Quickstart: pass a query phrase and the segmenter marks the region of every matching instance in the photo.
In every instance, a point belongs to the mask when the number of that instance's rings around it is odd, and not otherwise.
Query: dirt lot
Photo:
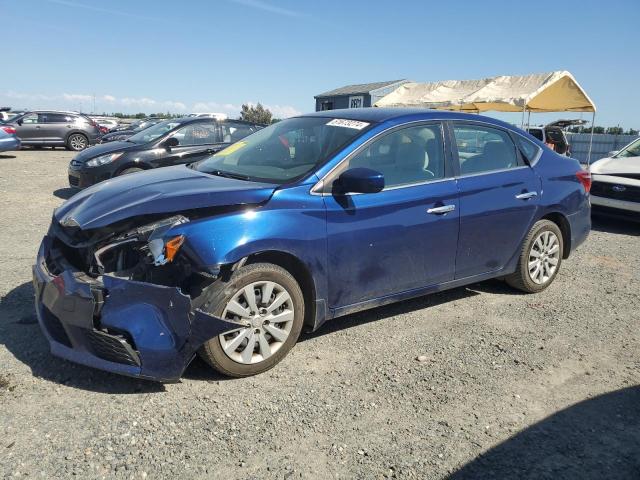
[[[487,282],[338,319],[300,342],[280,365],[266,374],[242,380],[225,380],[196,359],[180,384],[165,385],[143,382],[85,368],[51,357],[33,313],[30,268],[53,209],[71,194],[66,188],[66,166],[72,155],[59,149],[0,155],[0,246],[0,477],[66,478],[75,475],[81,478],[446,478],[640,478],[640,226],[598,220],[588,242],[565,263],[554,285],[539,295],[520,295],[499,282]]]

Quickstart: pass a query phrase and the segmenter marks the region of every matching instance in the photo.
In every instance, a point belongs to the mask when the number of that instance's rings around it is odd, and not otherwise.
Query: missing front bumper
[[[47,235],[42,242],[33,271],[36,308],[40,325],[50,344],[53,354],[77,363],[121,374],[168,382],[178,380],[200,346],[208,340],[237,327],[234,323],[223,320],[193,307],[191,299],[176,288],[104,276],[101,282],[65,265],[61,272],[53,273],[46,263],[53,242]]]

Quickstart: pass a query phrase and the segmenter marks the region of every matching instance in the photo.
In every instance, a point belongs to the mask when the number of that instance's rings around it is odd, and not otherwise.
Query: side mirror
[[[377,193],[384,189],[385,183],[383,174],[377,171],[368,168],[356,167],[348,170],[342,173],[334,183],[334,189],[335,193],[343,194],[348,193]]]
[[[23,120],[22,119],[18,119],[16,123],[20,126],[24,125],[23,124]]]
[[[169,137],[169,138],[165,140],[162,144],[162,146],[169,149],[170,148],[175,147],[179,145],[179,141],[177,138],[173,137]]]
[[[619,152],[619,150],[615,150],[608,152],[607,156],[610,157],[612,157],[618,154]]]

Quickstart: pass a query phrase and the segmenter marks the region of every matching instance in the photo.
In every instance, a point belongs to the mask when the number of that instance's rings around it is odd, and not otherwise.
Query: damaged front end
[[[122,374],[169,382],[178,380],[200,346],[208,340],[236,327],[233,323],[215,317],[201,310],[208,288],[221,272],[197,265],[188,253],[185,236],[169,234],[172,228],[190,221],[186,216],[175,215],[168,218],[152,219],[135,219],[106,228],[85,231],[69,222],[63,226],[54,219],[47,236],[43,239],[33,271],[37,313],[41,327],[50,343],[53,354],[81,364]]]

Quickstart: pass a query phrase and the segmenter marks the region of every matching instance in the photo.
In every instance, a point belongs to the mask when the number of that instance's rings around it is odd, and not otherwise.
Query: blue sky
[[[640,51],[640,1],[462,1],[394,1],[190,0],[174,1],[146,0],[0,0],[0,22],[4,39],[0,63],[0,104],[21,108],[59,108],[91,110],[95,94],[97,111],[152,112],[219,111],[236,114],[242,102],[263,102],[281,117],[314,110],[313,95],[347,84],[405,78],[420,81],[481,78],[489,76],[531,73],[565,69],[572,72],[598,106],[598,124],[640,128]],[[567,114],[532,116],[535,122],[568,116]],[[516,114],[501,117],[519,122]]]

